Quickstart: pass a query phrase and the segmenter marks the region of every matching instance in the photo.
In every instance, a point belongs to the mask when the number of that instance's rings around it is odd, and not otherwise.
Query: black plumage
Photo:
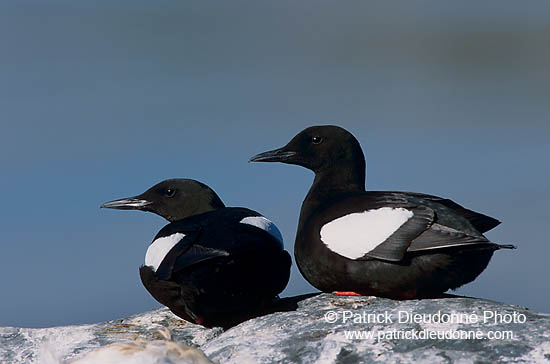
[[[250,161],[269,162],[280,162],[299,165],[314,171],[315,179],[302,205],[295,245],[295,258],[300,271],[311,284],[322,291],[349,291],[399,299],[433,297],[472,281],[485,269],[495,250],[514,247],[509,245],[499,245],[491,242],[482,234],[500,224],[498,220],[465,208],[448,199],[420,193],[388,191],[365,191],[365,160],[360,144],[352,134],[337,126],[316,126],[305,129],[297,135],[284,147],[252,157]],[[335,244],[323,240],[322,228],[339,219],[351,220],[350,216],[363,216],[361,221],[366,221],[365,212],[381,215],[381,212],[405,220],[373,248],[365,248],[364,255],[355,256],[349,253],[350,249],[357,250],[357,246],[348,247],[348,252]],[[365,228],[358,238],[367,240],[375,231]],[[354,229],[362,229],[356,221]],[[343,237],[341,245],[347,245]]]
[[[145,265],[140,268],[140,277],[147,291],[157,300],[181,318],[209,327],[218,326],[227,328],[252,317],[271,311],[278,300],[277,296],[286,286],[289,280],[291,261],[290,255],[284,250],[281,236],[274,224],[267,227],[275,231],[244,223],[243,219],[258,218],[263,222],[272,223],[257,212],[244,208],[226,207],[214,191],[200,182],[188,179],[170,179],[157,184],[139,196],[104,203],[103,208],[134,209],[152,212],[173,221],[160,230],[150,247],[163,239],[171,240],[173,245],[156,266]]]

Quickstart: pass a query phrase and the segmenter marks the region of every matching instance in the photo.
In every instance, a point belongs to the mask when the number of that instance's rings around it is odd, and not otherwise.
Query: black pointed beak
[[[290,162],[296,154],[296,152],[285,150],[285,147],[278,149],[261,153],[254,156],[249,159],[249,162]]]
[[[147,206],[153,203],[153,202],[138,198],[134,197],[130,198],[126,198],[107,202],[101,205],[100,208],[107,208],[125,210],[142,210]]]

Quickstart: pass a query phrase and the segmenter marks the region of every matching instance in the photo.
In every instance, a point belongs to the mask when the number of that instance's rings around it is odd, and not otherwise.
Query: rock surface
[[[219,363],[355,363],[359,362],[436,363],[442,362],[463,363],[537,363],[550,362],[550,315],[533,312],[525,308],[485,300],[460,297],[424,300],[398,301],[374,297],[334,297],[328,293],[301,301],[296,311],[276,313],[247,321],[224,332],[220,328],[208,329],[182,321],[163,307],[124,319],[89,325],[35,329],[4,327],[0,329],[0,363],[40,363],[44,354],[44,344],[57,357],[65,361],[80,357],[93,349],[113,343],[155,339],[154,328],[165,327],[171,331],[173,340],[199,348],[212,360]]]

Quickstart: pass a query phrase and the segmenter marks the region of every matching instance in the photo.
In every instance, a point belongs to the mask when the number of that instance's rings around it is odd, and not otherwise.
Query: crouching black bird
[[[464,208],[451,200],[419,193],[380,191],[365,191],[365,159],[360,145],[354,136],[342,128],[335,126],[315,126],[303,130],[282,148],[256,155],[249,161],[278,162],[300,165],[315,172],[315,179],[302,205],[295,245],[295,259],[302,274],[314,287],[326,292],[338,291],[351,294],[374,295],[399,299],[421,298],[438,296],[449,289],[454,289],[474,280],[486,267],[495,250],[514,247],[510,245],[499,245],[491,242],[482,234],[500,224],[497,220]]]
[[[117,200],[105,203],[100,207],[118,209],[132,209],[152,212],[172,221],[156,235],[146,252],[145,265],[140,268],[140,275],[143,285],[156,300],[170,309],[174,314],[188,321],[209,327],[220,326],[226,328],[265,312],[288,283],[291,263],[290,255],[284,249],[281,233],[272,222],[258,213],[246,208],[226,207],[214,191],[206,185],[192,179],[170,179],[157,184],[139,196]]]

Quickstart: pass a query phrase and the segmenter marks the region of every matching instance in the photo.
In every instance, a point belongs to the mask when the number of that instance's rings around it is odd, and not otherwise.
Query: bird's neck
[[[161,215],[165,218],[171,222],[177,221],[188,217],[220,209],[226,207],[222,201],[215,192],[211,191],[211,193],[204,194],[203,198],[188,204],[183,204],[177,212],[178,213],[167,215]]]
[[[205,200],[200,203],[197,207],[193,214],[198,214],[212,211],[223,208],[226,206],[216,193],[212,190],[211,190],[209,194],[205,197]]]
[[[351,166],[341,165],[336,168],[332,168],[327,170],[317,172],[313,183],[302,205],[300,217],[300,225],[323,203],[329,203],[340,199],[345,195],[363,192],[365,191],[365,168],[358,168]]]
[[[191,216],[200,214],[216,210],[220,208],[222,208],[225,206],[216,206],[204,204],[197,207],[190,215]]]

